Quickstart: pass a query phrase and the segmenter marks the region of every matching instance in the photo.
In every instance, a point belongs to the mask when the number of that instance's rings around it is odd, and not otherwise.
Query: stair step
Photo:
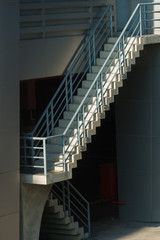
[[[75,112],[73,111],[67,111],[69,112],[65,111],[63,115],[64,120],[65,119],[69,119],[68,120],[72,118]],[[96,120],[96,112],[95,114],[91,113],[87,113],[89,112],[85,113],[85,119],[87,120],[91,119],[92,120]],[[82,96],[78,96],[82,98],[84,97]]]
[[[133,44],[131,48],[131,46],[128,42],[127,44],[124,44],[124,50],[126,51],[130,50],[128,51],[135,51],[136,47],[135,48],[136,43],[134,46]],[[115,44],[111,43],[107,43],[109,44],[104,44],[104,51],[111,51],[113,48]],[[118,49],[119,51],[118,46],[116,46],[114,51],[118,51]],[[122,48],[121,49],[122,51]]]
[[[105,66],[102,71],[102,73],[108,73],[112,71],[112,73],[119,73],[119,66],[111,66],[109,69],[108,66]],[[100,71],[101,67],[102,66],[92,66],[92,73],[98,73]]]
[[[77,104],[80,104],[83,100],[84,98],[80,96],[77,95],[73,97],[73,102]],[[92,103],[93,101],[91,97],[87,97],[85,101],[84,100],[84,104],[87,104],[88,102]],[[87,86],[85,84],[86,81],[82,81],[82,87],[83,87]],[[91,81],[90,84],[91,86]]]
[[[109,73],[104,76],[106,77],[103,77],[104,81],[106,80],[109,81],[120,81],[120,75],[118,74]],[[97,74],[98,73],[88,73],[86,79],[87,77],[87,81],[92,81],[96,78]]]
[[[128,37],[125,39],[125,43],[129,43],[132,44],[132,42],[136,43],[136,44],[140,43],[139,38],[138,37],[134,38],[136,37]],[[118,37],[109,37],[107,41],[107,43],[112,43],[110,44],[114,43],[115,45],[116,41],[117,43]]]
[[[114,51],[111,55],[110,54],[110,51],[100,51],[100,58],[103,59],[107,59],[109,55],[110,55],[110,57],[109,59],[118,59],[119,58],[119,54],[118,51]],[[128,58],[132,57],[133,52],[131,51],[130,50],[126,56],[126,58]],[[120,55],[123,59],[123,54],[121,50]]]
[[[55,212],[57,213],[51,212],[44,212],[44,218],[49,219],[62,219],[66,217],[67,215],[68,214],[62,211],[59,212]]]
[[[61,205],[54,205],[54,206],[46,208],[45,211],[46,215],[48,213],[54,213],[63,212],[63,206]]]
[[[43,227],[44,225],[45,229],[49,229],[64,230],[62,229],[67,230],[71,230],[75,229],[78,233],[79,226],[78,222],[69,222],[65,224],[61,223],[54,223],[54,226],[52,223],[44,222],[43,223]]]
[[[84,81],[83,86],[81,87],[86,88],[88,87],[89,89],[89,85],[90,86],[92,82],[88,80],[89,81],[85,80],[87,81]],[[91,103],[96,101],[96,97],[92,97],[92,101],[91,102],[91,98],[89,98],[90,102]],[[100,90],[101,86],[100,82],[99,81],[98,87]],[[110,81],[108,84],[110,89],[111,87],[112,89],[112,85],[109,85]],[[96,89],[96,83],[93,87],[93,89]],[[104,85],[105,82],[103,80],[102,84]],[[107,88],[107,85],[104,87]]]
[[[48,218],[43,221],[46,223],[51,224],[55,224],[59,225],[63,224],[66,225],[64,224],[69,224],[71,221],[69,217],[64,217],[66,218]]]
[[[116,42],[118,39],[118,37],[109,37],[107,41],[107,43],[116,43]]]
[[[58,234],[68,236],[66,235],[71,236],[73,236],[81,234],[82,235],[81,231],[80,229],[70,228],[56,228],[55,225],[53,227],[49,227],[47,224],[45,227],[45,231],[48,235],[50,233],[54,234]]]
[[[55,130],[55,135],[62,134],[65,132],[66,128],[58,127],[56,127]],[[71,132],[73,130],[70,128],[69,127],[68,132]]]
[[[104,63],[106,59],[104,58],[97,58],[96,61],[96,65],[102,66]],[[109,59],[107,63],[109,64],[107,64],[108,66],[112,63],[114,63],[113,59]]]
[[[78,88],[77,95],[81,96],[85,96],[89,89],[87,88]],[[95,95],[96,94],[95,89],[91,89],[89,93],[88,92],[88,97],[91,97]],[[79,105],[79,104],[78,103],[78,105]]]
[[[85,109],[85,112],[88,112],[88,109],[90,109],[90,112],[94,113],[96,110],[97,107],[94,103],[93,105],[89,104]],[[78,109],[79,105],[80,104],[69,104],[69,110],[74,111],[76,111]],[[80,96],[84,96],[86,91],[88,90],[86,89],[81,89],[83,90],[78,92],[82,95]]]
[[[115,44],[116,43],[107,43],[105,44],[104,45],[104,50],[106,51],[110,50],[110,52],[113,48]],[[118,50],[118,46],[116,46],[115,50]]]
[[[46,207],[47,208],[45,209],[50,208],[54,206],[58,206],[58,199],[49,199],[50,200],[47,200]]]
[[[111,51],[100,51],[100,58],[105,58],[105,59],[109,56],[110,52]],[[111,54],[110,59],[114,59],[112,58],[118,57],[117,51],[115,51]]]
[[[49,234],[51,233],[48,234],[49,240],[82,240],[82,238],[80,234],[72,235],[68,236],[61,234]]]

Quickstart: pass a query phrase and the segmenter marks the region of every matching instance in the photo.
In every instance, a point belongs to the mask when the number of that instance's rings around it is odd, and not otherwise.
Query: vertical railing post
[[[53,102],[51,105],[51,129],[52,127],[51,132],[53,136],[54,133],[54,123],[53,110]]]
[[[73,85],[72,87],[72,72],[70,72],[70,100],[71,98],[70,102],[72,103],[73,94],[72,89]]]
[[[146,13],[146,5],[144,5],[143,8],[144,14],[143,12],[143,16],[144,20],[143,18],[144,25],[143,23],[144,27],[142,30],[142,34],[146,34],[147,23],[146,20],[147,20]]]
[[[88,202],[87,207],[87,211],[88,217],[87,215],[88,219],[88,228],[89,238],[91,238],[91,229],[90,216],[90,207]]]
[[[142,9],[140,4],[139,9],[139,17],[140,31],[140,37],[142,37]]]
[[[70,192],[70,187],[68,181],[67,182],[67,191],[68,205],[68,209],[69,217],[71,217],[71,206],[70,195],[71,197]]]
[[[78,144],[80,147],[80,128],[79,123],[80,125],[79,118],[79,112],[77,115],[77,132]]]
[[[93,34],[93,65],[96,65],[96,55],[95,42],[95,31]]]
[[[47,132],[47,136],[49,136],[49,120],[48,111],[47,109],[46,118],[46,124]]]
[[[24,139],[24,162],[26,166],[27,164],[27,155],[26,148],[27,144],[26,143],[26,139]]]
[[[32,167],[34,164],[34,142],[33,141],[35,140],[31,139],[31,147],[32,161]]]
[[[111,37],[113,37],[113,30],[112,17],[112,6],[110,6],[110,23],[111,33]]]
[[[66,172],[66,168],[65,155],[65,137],[63,134],[62,138],[62,142],[63,156],[63,171]]]
[[[46,151],[46,139],[43,139],[43,151],[44,165],[44,175],[47,175],[47,164]]]
[[[85,130],[85,123],[84,110],[84,104],[82,107],[82,117],[83,131],[83,137],[85,138],[86,137]]]
[[[118,53],[119,67],[119,73],[121,74],[122,73],[121,64],[121,47],[120,42],[119,40],[118,47]]]
[[[65,84],[65,88],[66,100],[66,111],[68,111],[68,85],[67,76],[66,78]]]
[[[123,58],[123,66],[126,67],[126,63],[125,52],[125,47],[124,34],[123,35],[122,40],[122,44]]]
[[[66,207],[65,196],[65,182],[63,180],[62,185],[62,192],[63,206],[63,210],[66,211]]]
[[[96,85],[96,101],[97,111],[99,114],[99,102],[98,89],[98,80],[97,78]]]
[[[100,76],[101,88],[101,102],[103,106],[104,103],[103,90],[103,76],[101,72]]]
[[[89,68],[89,72],[91,72],[91,49],[90,42],[89,40],[88,47],[88,54]]]

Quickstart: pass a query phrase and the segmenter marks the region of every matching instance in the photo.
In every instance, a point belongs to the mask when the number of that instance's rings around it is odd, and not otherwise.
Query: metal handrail
[[[81,44],[79,47],[80,51],[78,55],[79,56],[75,55],[76,59],[75,57],[74,62],[72,59],[72,64],[66,75],[61,83],[59,87],[50,101],[48,105],[44,111],[41,117],[34,128],[31,134],[31,136],[37,136],[37,130],[42,124],[46,125],[44,124],[48,125],[48,121],[47,116],[48,111],[52,113],[50,108],[52,107],[52,111],[58,107],[56,106],[52,106],[52,105],[54,101],[64,89],[64,87],[66,87],[69,93],[70,90],[71,92],[71,86],[68,90],[69,84],[72,85],[71,81],[69,82],[68,83],[68,78],[73,74],[74,68],[78,62],[79,62],[82,55],[85,52],[88,45],[92,39],[92,38],[96,32],[96,31],[104,19],[105,15],[108,14],[109,14],[110,21],[111,19],[110,14],[112,14],[112,6],[108,6],[91,32],[91,33],[88,38],[85,42],[82,48],[81,49]],[[68,105],[72,100],[72,96],[68,96],[68,93],[66,93],[65,96],[66,101],[66,105],[64,108],[68,109]],[[46,132],[45,133],[41,133],[41,136],[44,136],[46,133],[48,137],[49,136],[48,133],[53,135],[53,128],[51,132],[50,133],[48,129],[44,131]],[[111,35],[112,33],[112,23],[110,23],[108,33],[104,35],[108,36],[110,32]],[[57,122],[61,115],[61,112],[58,117],[57,119],[56,117],[56,122]],[[81,69],[82,71],[87,72],[85,69]],[[43,120],[45,116],[47,120],[43,121]],[[80,82],[83,80],[81,79],[78,81]],[[79,51],[77,48],[77,52]],[[92,49],[88,50],[91,51],[91,50]],[[92,59],[91,63],[93,61]]]
[[[146,15],[152,12],[147,10],[147,6],[160,5],[160,3],[148,3],[146,4],[138,4],[127,23],[107,57],[97,73],[95,78],[86,92],[81,102],[67,125],[65,129],[62,133],[58,135],[46,136],[42,135],[41,138],[27,137],[23,138],[23,151],[24,158],[22,155],[23,167],[30,165],[31,168],[37,168],[37,165],[34,164],[34,159],[38,159],[39,155],[39,162],[37,161],[38,166],[44,166],[44,174],[46,175],[50,168],[49,167],[53,168],[56,166],[62,166],[64,172],[67,171],[67,165],[70,158],[76,147],[81,145],[81,138],[87,138],[86,131],[89,126],[90,120],[94,118],[95,114],[100,113],[99,106],[105,104],[104,100],[110,93],[111,90],[109,90],[113,80],[117,76],[123,74],[123,69],[127,67],[126,60],[129,53],[137,38],[142,36],[143,32],[149,29],[154,29],[154,26],[147,26],[146,20],[148,21]],[[60,150],[53,153],[48,151],[47,146],[49,141],[53,143],[58,146]],[[63,90],[66,91],[70,83],[66,82]],[[49,120],[51,121],[51,113],[47,112]],[[71,102],[71,95],[69,95],[68,104]],[[32,159],[32,163],[28,164],[27,159],[29,160]],[[86,63],[94,65],[94,61]],[[93,34],[89,38],[91,41]],[[37,147],[42,147],[42,149],[37,149]],[[93,54],[94,50],[89,53]],[[151,23],[154,20],[150,19]],[[50,104],[49,106],[46,111],[50,108]],[[87,46],[88,42],[84,45]],[[155,21],[160,19],[154,19]],[[59,163],[59,158],[61,160]],[[86,54],[86,51],[83,53]]]
[[[55,183],[52,188],[50,194],[49,193],[50,198],[54,198],[58,199],[59,203],[63,205],[63,209],[64,211],[68,211],[69,217],[73,217],[78,220],[79,223],[89,235],[89,237],[91,237],[91,233],[90,214],[90,207],[89,203],[79,191],[68,181],[62,181],[64,182]]]

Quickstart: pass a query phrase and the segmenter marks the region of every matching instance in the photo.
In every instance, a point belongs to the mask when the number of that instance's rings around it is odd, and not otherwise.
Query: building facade
[[[34,180],[34,176],[27,177],[20,173],[20,95],[20,81],[31,82],[31,87],[28,88],[30,94],[37,87],[36,82],[51,77],[57,82],[57,76],[63,76],[65,68],[84,36],[84,33],[88,32],[98,13],[102,13],[107,4],[113,4],[113,25],[114,33],[121,31],[138,3],[150,1],[119,0],[89,1],[44,1],[39,0],[35,1],[1,0],[0,5],[1,18],[0,25],[1,36],[0,41],[0,57],[1,61],[0,82],[1,109],[0,126],[0,150],[1,154],[0,169],[1,186],[0,209],[0,239],[7,240],[11,238],[24,240],[39,239],[41,219],[45,203],[48,198],[48,194],[53,184],[51,180],[48,185],[43,182],[39,184],[29,184]],[[118,97],[115,98],[115,118],[116,158],[118,170],[118,198],[126,202],[126,205],[120,207],[120,218],[124,220],[131,220],[151,222],[160,222],[159,180],[160,176],[159,163],[159,144],[160,140],[159,121],[159,74],[160,48],[158,43],[151,45],[147,45],[132,70],[128,75]],[[22,99],[29,102],[24,104],[32,115],[38,103],[28,94]],[[45,11],[43,5],[46,2],[48,6]]]

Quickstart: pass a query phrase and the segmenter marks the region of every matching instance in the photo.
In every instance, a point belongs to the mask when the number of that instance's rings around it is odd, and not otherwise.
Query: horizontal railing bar
[[[160,13],[160,11],[149,11],[145,10],[147,11],[142,11],[142,14],[146,14],[155,13]]]
[[[21,167],[25,167],[34,168],[44,168],[44,166],[32,165],[21,165]]]
[[[77,192],[77,189],[68,181],[69,186],[83,199],[83,201],[85,201],[88,205],[89,203],[83,196],[78,190]]]
[[[160,21],[160,19],[145,19],[147,20],[142,20],[142,22],[150,22],[153,21],[151,22]]]
[[[66,7],[71,7],[69,8],[76,7],[90,7],[103,6],[107,3],[106,2],[105,0],[100,0],[98,1],[94,1],[90,2],[86,1],[66,1],[68,2],[63,1],[63,6],[61,2],[57,2],[59,1],[52,3],[54,2],[48,2],[50,3],[45,2],[41,3],[22,3],[20,4],[20,8],[23,10],[29,9],[33,9],[42,8],[43,5],[43,8],[48,8],[46,9],[55,8],[62,9]]]
[[[83,221],[79,216],[80,215],[77,215],[75,211],[72,209],[71,212],[75,214],[74,215],[80,220],[78,221],[82,221],[80,222],[84,224],[84,227],[85,225],[88,229],[88,224]],[[87,220],[88,220],[88,219],[87,218]]]

